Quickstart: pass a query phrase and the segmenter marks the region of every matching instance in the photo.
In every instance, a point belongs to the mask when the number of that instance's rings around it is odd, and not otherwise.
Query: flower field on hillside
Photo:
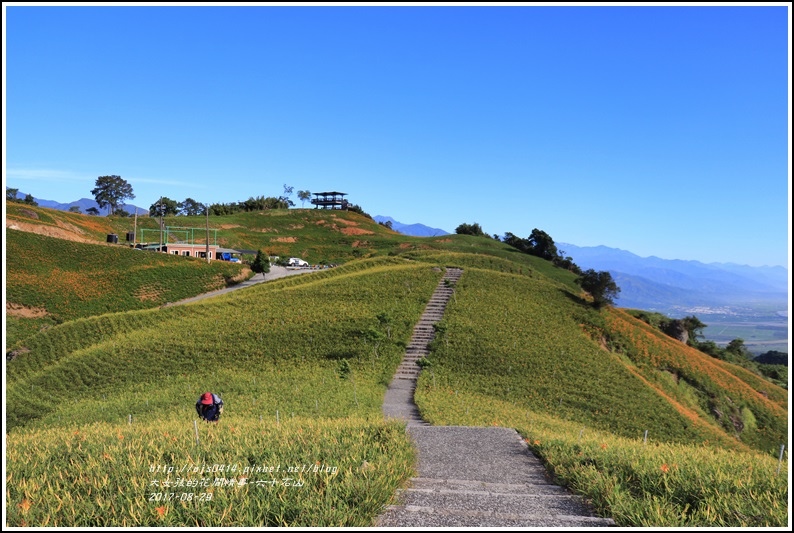
[[[231,388],[253,396],[259,391],[287,399],[303,388],[326,399],[336,395],[340,366],[351,368],[344,381],[360,402],[372,402],[368,408],[375,410],[408,341],[412,330],[442,273],[425,264],[412,264],[383,258],[372,263],[369,269],[340,268],[322,277],[302,276],[302,283],[288,278],[246,289],[245,294],[224,295],[204,302],[155,310],[109,315],[63,324],[32,337],[25,353],[9,365],[7,388],[7,420],[9,427],[25,425],[69,406],[77,391],[82,402],[118,396],[126,391],[138,391],[149,386],[162,389],[160,396],[176,404],[201,390],[184,388],[189,384],[180,382],[182,375],[198,389],[214,387],[222,393]],[[290,376],[299,376],[294,387]]]
[[[651,427],[671,442],[720,441],[731,447],[743,447],[709,420],[681,410],[668,395],[660,394],[638,377],[620,356],[604,350],[585,333],[577,320],[588,312],[561,287],[539,279],[467,269],[441,324],[442,331],[435,341],[431,356],[432,374],[438,384],[453,390],[466,390],[514,402],[529,409],[552,413],[562,418],[579,421],[624,436],[632,436]]]
[[[129,247],[75,242],[9,229],[7,233],[6,252],[9,259],[6,269],[7,301],[24,306],[43,309],[59,322],[107,313],[150,308],[225,287],[234,278],[244,275],[242,265],[221,261],[206,262],[196,259],[133,250]]]
[[[9,525],[105,526],[174,525],[231,526],[367,526],[412,472],[413,452],[401,425],[384,422],[380,411],[385,389],[399,362],[414,325],[442,274],[438,267],[390,258],[256,286],[245,291],[183,306],[108,315],[66,323],[31,337],[29,351],[10,363],[7,387]],[[189,488],[154,486],[150,465],[238,464],[233,483],[196,489],[193,478],[183,480]],[[208,389],[224,398],[224,413],[218,425],[198,424],[199,443],[194,442],[195,399]],[[309,471],[279,473],[278,477],[240,474],[239,469],[257,465],[305,466]]]
[[[371,525],[374,517],[391,499],[397,487],[412,474],[413,450],[401,425],[351,417],[340,420],[293,418],[276,424],[238,418],[233,415],[219,423],[198,425],[198,443],[190,417],[170,417],[148,423],[121,424],[95,423],[72,430],[57,427],[9,434],[7,456],[7,526],[89,527],[190,526],[199,527],[249,526],[360,527]]]

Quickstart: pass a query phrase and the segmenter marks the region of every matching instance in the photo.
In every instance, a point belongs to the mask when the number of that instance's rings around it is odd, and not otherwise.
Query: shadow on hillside
[[[351,359],[356,357],[356,353],[350,351],[338,350],[337,350],[326,353],[324,356],[325,359],[332,360],[336,360]]]
[[[587,307],[591,306],[591,303],[577,295],[571,293],[563,289],[557,289],[561,294],[575,303]]]

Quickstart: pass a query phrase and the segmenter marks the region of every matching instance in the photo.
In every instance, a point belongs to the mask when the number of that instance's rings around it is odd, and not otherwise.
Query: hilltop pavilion
[[[348,206],[348,201],[345,197],[347,193],[333,191],[327,192],[313,193],[315,198],[311,200],[311,204],[315,205],[316,209],[320,208],[327,209],[342,209],[346,210]]]

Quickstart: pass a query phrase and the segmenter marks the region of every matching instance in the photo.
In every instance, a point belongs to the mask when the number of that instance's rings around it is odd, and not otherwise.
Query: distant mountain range
[[[377,215],[372,218],[377,222],[382,223],[391,222],[391,226],[394,231],[406,235],[422,237],[429,237],[447,235],[450,233],[440,229],[430,227],[419,223],[411,224],[406,224],[399,222],[388,216]]]
[[[80,212],[84,214],[92,207],[96,208],[99,212],[100,216],[107,216],[107,208],[100,208],[98,204],[95,200],[85,198],[67,203],[60,203],[55,201],[36,198],[34,196],[34,201],[41,207],[67,211],[72,207],[76,206],[80,208]],[[137,214],[140,215],[148,215],[149,211],[148,209],[141,208],[131,204],[125,204],[119,207],[131,215]],[[22,201],[27,195],[27,193],[17,192],[17,198]]]
[[[614,303],[621,307],[644,309],[674,316],[720,314],[724,315],[785,314],[788,307],[788,270],[782,267],[752,267],[743,265],[719,263],[705,264],[697,261],[661,259],[657,257],[642,258],[630,252],[605,246],[581,247],[564,243],[555,243],[563,255],[572,257],[575,263],[583,270],[591,269],[609,272],[621,290]],[[420,224],[403,224],[390,217],[381,215],[372,218],[381,224],[390,221],[394,230],[411,236],[435,236],[449,233]]]
[[[615,302],[618,306],[654,310],[674,316],[693,313],[696,307],[698,314],[732,314],[738,310],[764,309],[782,312],[788,308],[789,278],[788,269],[778,266],[753,267],[728,263],[715,263],[705,264],[697,261],[661,259],[657,257],[642,258],[630,252],[605,246],[581,247],[564,243],[556,243],[558,250],[571,257],[580,268],[609,272],[621,290]]]

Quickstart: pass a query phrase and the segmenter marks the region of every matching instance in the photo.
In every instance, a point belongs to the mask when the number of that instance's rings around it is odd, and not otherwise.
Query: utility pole
[[[206,247],[205,254],[207,263],[210,263],[209,248],[209,223],[208,204],[205,204],[206,220]]]
[[[159,252],[162,252],[163,242],[163,209],[162,198],[161,196],[158,206],[158,212],[160,216],[160,237]]]

